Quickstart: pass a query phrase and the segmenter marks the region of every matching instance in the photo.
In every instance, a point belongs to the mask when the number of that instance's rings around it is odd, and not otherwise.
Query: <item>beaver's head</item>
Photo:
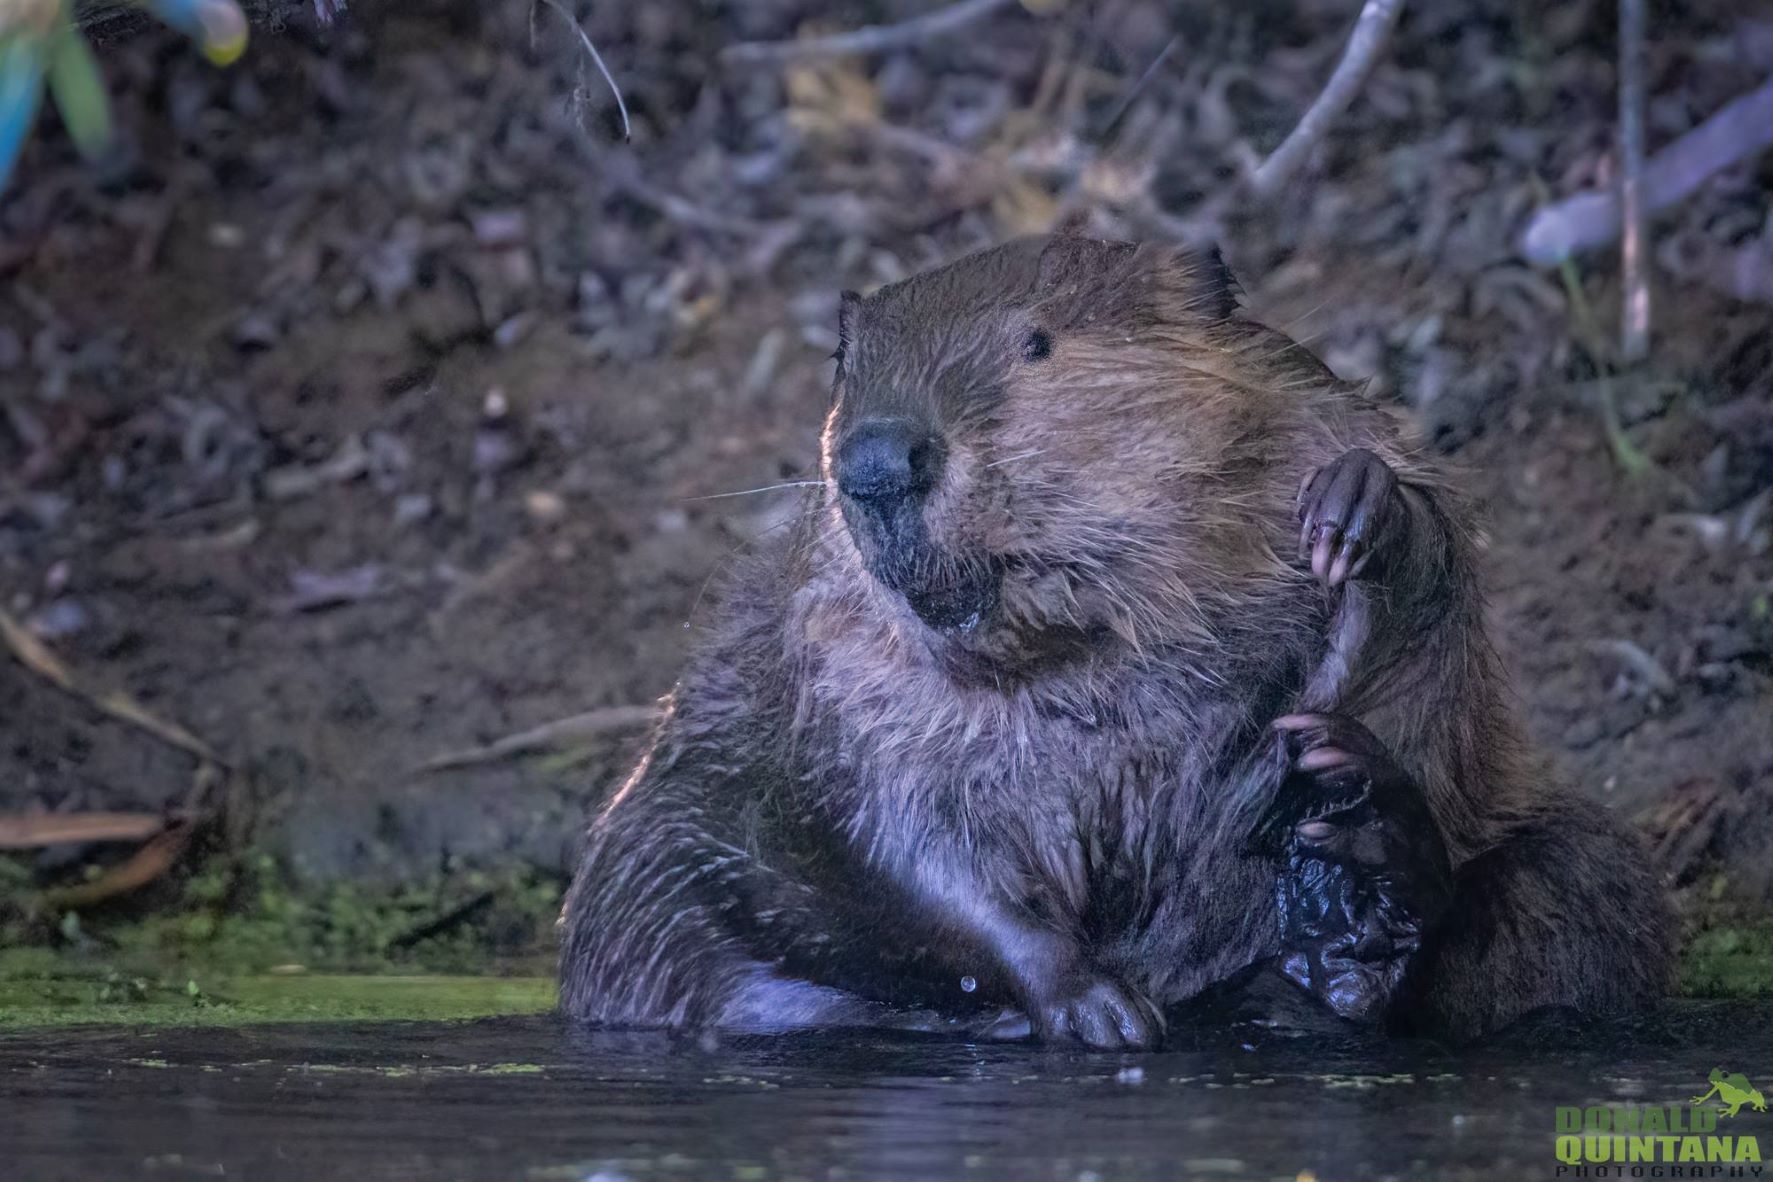
[[[824,469],[850,546],[891,609],[914,614],[936,651],[998,666],[1071,658],[1116,643],[1138,648],[1197,639],[1211,614],[1209,600],[1230,581],[1274,565],[1264,539],[1250,524],[1273,481],[1268,424],[1280,393],[1254,375],[1265,373],[1247,328],[1234,319],[1229,280],[1218,261],[1159,248],[1064,237],[1016,241],[862,297],[844,296],[838,371],[824,437]]]

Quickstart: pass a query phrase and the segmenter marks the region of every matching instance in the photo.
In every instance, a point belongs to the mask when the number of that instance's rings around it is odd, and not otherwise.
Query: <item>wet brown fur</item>
[[[1484,624],[1472,508],[1386,411],[1331,375],[1300,346],[1236,313],[1215,267],[1178,251],[1063,237],[1017,241],[845,304],[847,348],[826,429],[826,479],[792,538],[737,571],[646,759],[595,821],[563,921],[563,1008],[579,1019],[626,1025],[764,1028],[879,1020],[912,1007],[961,1016],[983,1007],[1038,1005],[1041,991],[1099,973],[1168,1008],[1274,950],[1273,863],[1249,854],[1243,839],[1282,775],[1269,723],[1284,712],[1333,709],[1358,716],[1423,786],[1457,869],[1454,913],[1423,957],[1403,1026],[1467,1037],[1547,1003],[1612,1013],[1648,1003],[1665,985],[1668,927],[1659,891],[1638,848],[1596,806],[1580,802],[1524,747]],[[876,574],[888,560],[847,528],[831,478],[832,455],[858,421],[910,415],[941,433],[946,460],[922,517],[932,543],[902,578],[938,587],[997,578],[994,610],[972,631],[928,627]],[[1327,593],[1296,558],[1300,480],[1354,446],[1383,456],[1405,487],[1410,540],[1378,576]]]

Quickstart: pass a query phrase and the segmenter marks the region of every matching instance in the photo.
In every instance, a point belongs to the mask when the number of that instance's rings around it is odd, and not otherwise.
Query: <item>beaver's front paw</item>
[[[1308,475],[1298,491],[1298,507],[1300,520],[1299,559],[1309,559],[1313,574],[1331,588],[1363,573],[1400,517],[1399,481],[1389,466],[1374,452],[1356,447]]]
[[[1377,1021],[1384,1017],[1425,934],[1445,912],[1451,893],[1451,874],[1444,843],[1418,786],[1400,769],[1382,743],[1355,719],[1334,713],[1285,716],[1274,724],[1287,741],[1291,769],[1263,828],[1277,843],[1283,864],[1277,880],[1282,972],[1345,1018]]]
[[[1060,991],[1029,1006],[1034,1037],[1044,1042],[1077,1042],[1097,1049],[1151,1049],[1158,1044],[1164,1027],[1160,1014],[1146,998],[1104,976],[1085,976]]]

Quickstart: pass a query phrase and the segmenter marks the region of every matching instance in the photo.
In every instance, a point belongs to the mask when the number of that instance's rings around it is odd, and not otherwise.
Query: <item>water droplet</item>
[[[960,987],[962,991],[969,994],[973,992],[977,989],[977,982],[975,977],[968,975],[960,978]]]

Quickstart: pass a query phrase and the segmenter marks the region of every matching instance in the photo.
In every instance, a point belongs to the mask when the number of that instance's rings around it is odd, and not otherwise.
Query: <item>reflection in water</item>
[[[1773,1083],[1773,1005],[1686,1002],[1633,1031],[1534,1030],[1463,1053],[1402,1042],[1359,1051],[1318,1045],[1235,1046],[1148,1055],[1106,1054],[845,1034],[693,1042],[654,1035],[573,1032],[552,1019],[135,1032],[60,1032],[0,1036],[0,1145],[7,1147],[8,1179],[219,1176],[258,1179],[913,1178],[956,1176],[1034,1178],[1556,1178],[1555,1109],[1588,1104],[1686,1104],[1717,1066]],[[1744,1110],[1735,1129],[1773,1145],[1773,1117]]]

